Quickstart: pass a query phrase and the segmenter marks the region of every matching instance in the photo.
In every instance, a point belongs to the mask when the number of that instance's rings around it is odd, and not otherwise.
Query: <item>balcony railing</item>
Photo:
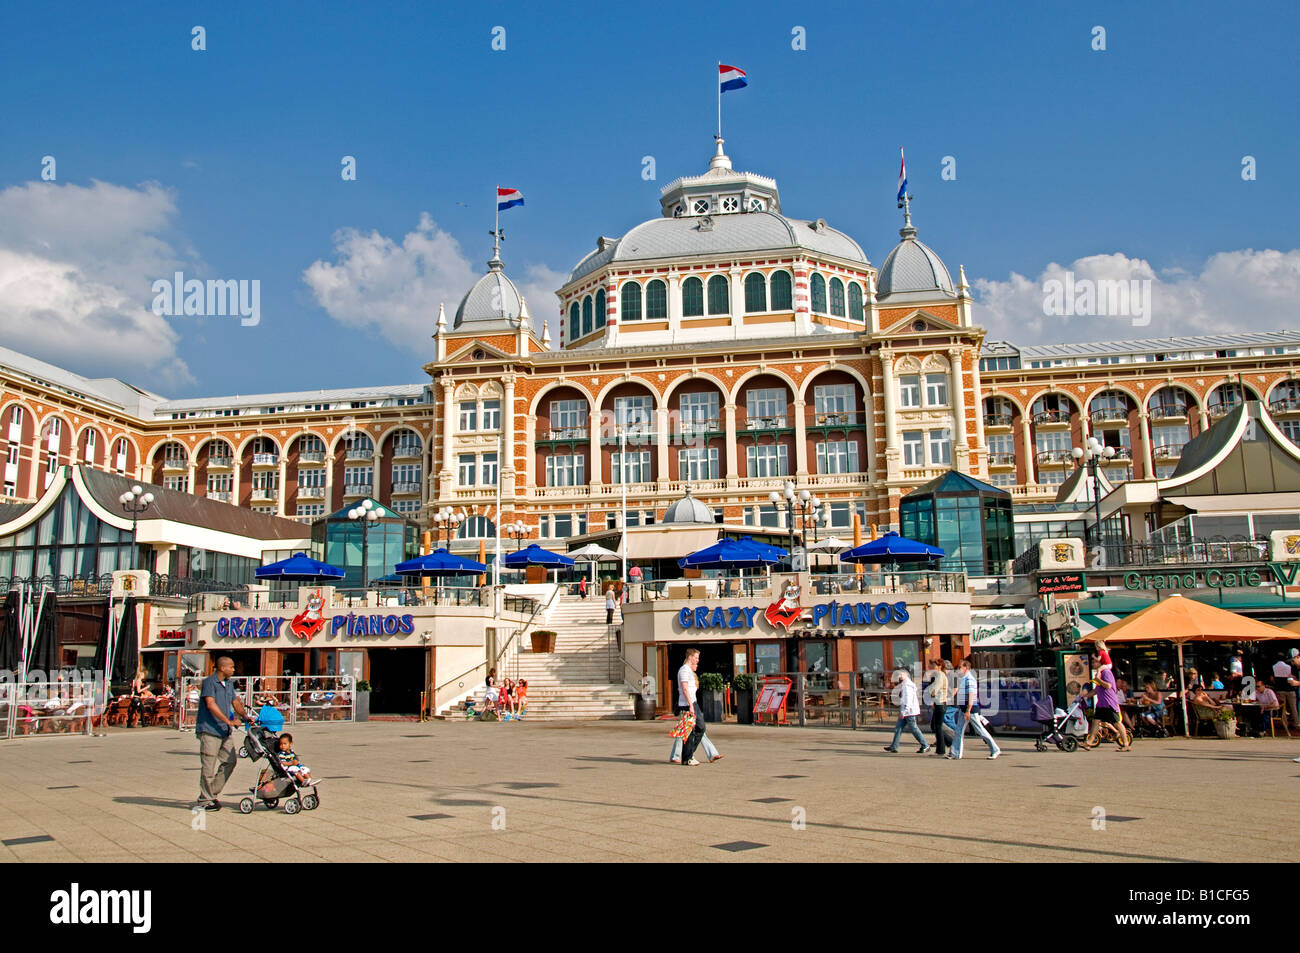
[[[986,413],[984,416],[984,423],[986,428],[1010,428],[1013,424],[1013,415],[1009,413]]]
[[[990,467],[999,468],[1014,468],[1016,465],[1016,458],[1014,453],[990,453],[988,461]]]
[[[393,445],[393,458],[397,459],[418,458],[422,455],[422,446],[406,443]]]
[[[208,491],[206,495],[207,499],[222,502],[228,503],[232,502],[233,496],[232,491]]]
[[[174,470],[179,471],[188,469],[188,461],[182,457],[165,457],[163,463],[164,470]]]
[[[1112,457],[1102,459],[1102,464],[1110,464],[1131,462],[1132,458],[1132,452],[1130,447],[1114,447],[1114,453]]]
[[[1032,419],[1034,424],[1039,426],[1048,425],[1068,425],[1070,421],[1070,413],[1067,411],[1055,410],[1046,410],[1034,414]]]
[[[277,500],[279,496],[279,492],[278,488],[253,488],[251,497],[253,502],[272,502]]]
[[[207,465],[208,469],[228,469],[233,467],[234,459],[232,455],[213,455],[208,458]]]
[[[345,497],[371,496],[372,492],[372,484],[346,484],[344,491]]]
[[[590,437],[588,426],[585,422],[578,426],[559,428],[550,428],[537,438],[538,442],[546,441],[579,442],[585,441]]]
[[[1152,451],[1154,460],[1162,460],[1177,459],[1181,457],[1182,445],[1171,444],[1155,446]]]
[[[717,418],[710,418],[704,419],[696,418],[681,420],[679,426],[679,433],[685,437],[719,433],[723,433],[723,426],[721,420]]]
[[[815,413],[809,416],[808,425],[814,428],[826,428],[831,429],[849,427],[858,427],[863,426],[864,416],[856,411],[844,411],[841,412]]]
[[[1128,422],[1130,412],[1126,409],[1122,408],[1105,408],[1094,411],[1090,414],[1090,419],[1093,424],[1124,424]]]
[[[1073,463],[1073,458],[1071,452],[1068,448],[1063,450],[1046,450],[1037,452],[1035,458],[1038,463]]]
[[[402,482],[393,484],[392,492],[396,495],[419,495],[421,491],[421,483],[417,482]]]
[[[1217,537],[1201,540],[1190,540],[1167,543],[1104,543],[1104,562],[1091,568],[1093,572],[1110,567],[1121,567],[1235,563],[1257,563],[1269,559],[1271,541],[1265,537],[1250,538],[1243,535],[1235,537]]]
[[[323,451],[306,451],[298,453],[298,460],[300,464],[317,464],[324,463],[326,459],[326,453]]]
[[[297,490],[297,498],[300,500],[323,500],[326,495],[326,488],[322,486],[299,486]]]
[[[788,429],[786,415],[774,415],[772,416],[758,416],[746,418],[743,429],[752,431],[759,430]]]
[[[1188,418],[1189,406],[1184,403],[1173,403],[1171,404],[1154,404],[1150,410],[1150,417],[1152,421],[1184,420]]]
[[[345,459],[349,461],[361,461],[372,460],[374,456],[374,450],[371,445],[366,447],[350,447],[346,450]]]
[[[857,473],[823,474],[813,474],[808,477],[808,482],[813,486],[853,486],[866,484],[870,482],[869,474],[859,472]]]
[[[272,453],[254,453],[252,459],[253,466],[274,466],[278,465],[279,459],[278,454]]]
[[[1210,419],[1218,419],[1228,414],[1241,405],[1239,401],[1209,404],[1206,411]]]
[[[1290,396],[1277,399],[1269,403],[1269,410],[1271,414],[1287,414],[1300,412],[1300,396]]]

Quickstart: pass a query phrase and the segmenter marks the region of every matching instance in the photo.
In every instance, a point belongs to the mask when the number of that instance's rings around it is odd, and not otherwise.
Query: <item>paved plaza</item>
[[[973,739],[963,762],[881,750],[889,736],[879,731],[712,726],[709,733],[726,758],[687,769],[668,764],[668,723],[493,724],[440,722],[297,726],[294,746],[323,783],[320,809],[291,816],[259,806],[251,816],[240,815],[234,805],[254,781],[254,768],[242,758],[218,813],[191,815],[199,781],[195,736],[165,729],[113,730],[107,737],[22,740],[0,744],[0,858],[6,861],[574,861],[939,861],[1292,860],[1292,839],[1277,836],[1294,814],[1300,742],[1287,740],[1143,739],[1131,751],[1036,752],[1030,739],[1003,740],[1004,757],[991,763],[982,744]]]

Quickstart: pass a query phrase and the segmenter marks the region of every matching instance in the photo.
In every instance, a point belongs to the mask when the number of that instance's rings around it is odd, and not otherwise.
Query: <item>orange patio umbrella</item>
[[[1287,631],[1294,633],[1300,633],[1300,620],[1298,620],[1289,624],[1283,628]]]
[[[1184,733],[1188,735],[1182,644],[1189,641],[1208,642],[1252,642],[1295,639],[1294,633],[1282,628],[1254,620],[1242,615],[1173,593],[1143,609],[1080,638],[1081,642],[1105,642],[1109,643],[1167,641],[1177,643],[1180,697],[1184,720]]]

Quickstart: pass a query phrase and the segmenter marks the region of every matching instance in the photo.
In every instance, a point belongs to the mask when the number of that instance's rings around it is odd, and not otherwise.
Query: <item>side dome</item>
[[[877,286],[878,299],[889,297],[910,296],[916,299],[931,298],[938,294],[957,298],[949,271],[937,254],[917,238],[917,230],[909,225],[900,230],[902,241],[888,254],[879,271]]]
[[[494,257],[489,263],[489,271],[476,282],[462,299],[454,317],[453,328],[458,329],[467,324],[494,324],[512,328],[511,321],[517,322],[522,312],[522,297],[518,290],[504,272],[504,266],[500,259]]]
[[[667,509],[661,521],[662,524],[715,524],[714,514],[709,507],[694,498],[689,487],[683,498],[670,505]]]

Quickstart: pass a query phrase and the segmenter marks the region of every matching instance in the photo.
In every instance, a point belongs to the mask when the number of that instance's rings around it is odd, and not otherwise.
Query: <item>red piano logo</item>
[[[308,641],[321,631],[326,622],[322,612],[323,606],[323,601],[319,589],[309,598],[306,608],[292,619],[289,626],[290,631],[295,635]]]
[[[786,586],[781,599],[769,605],[765,611],[765,619],[774,627],[780,627],[788,632],[791,625],[798,622],[802,618],[803,608],[800,603],[800,586],[792,578]]]

